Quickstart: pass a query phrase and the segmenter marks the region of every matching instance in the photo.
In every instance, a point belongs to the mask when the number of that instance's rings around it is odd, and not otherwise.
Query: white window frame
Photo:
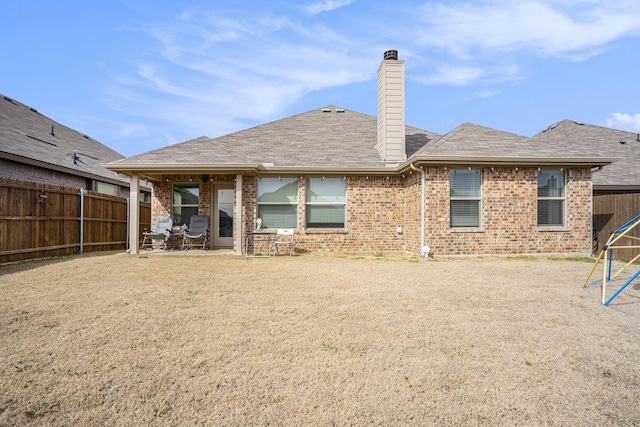
[[[312,229],[346,229],[346,222],[347,182],[346,177],[330,178],[318,177],[320,178],[311,177],[306,179],[306,195],[305,199],[306,203],[306,217],[305,219],[306,227]],[[321,183],[326,181],[328,182],[341,181],[344,188],[344,193],[339,195],[334,195],[335,199],[331,200],[324,196],[320,197],[325,200],[312,200],[313,191],[311,189],[313,183]],[[342,223],[326,223],[326,226],[319,222],[310,222],[310,213],[314,211],[314,207],[340,207],[342,210]]]
[[[450,218],[450,227],[453,229],[466,228],[481,229],[482,207],[482,169],[475,169],[469,168],[467,169],[449,169],[450,177],[449,181],[450,185],[450,210],[449,214]],[[469,174],[471,173],[478,174],[477,189],[477,194],[454,194],[454,188],[453,181],[458,174]],[[477,204],[477,224],[470,224],[468,223],[460,224],[458,219],[454,217],[454,207],[458,202],[473,202]]]
[[[539,169],[537,177],[537,226],[541,228],[550,228],[554,227],[559,228],[564,228],[566,225],[566,174],[563,168],[558,169]],[[552,223],[550,217],[553,215],[546,215],[550,219],[545,223],[541,223],[541,204],[547,201],[560,201],[561,210],[559,223]],[[541,195],[541,182],[541,178],[544,179],[546,174],[555,172],[557,174],[549,175],[547,183],[555,176],[560,175],[562,178],[562,184],[561,188],[557,189],[562,191],[555,191],[548,190],[546,194]],[[552,208],[548,205],[548,209]]]
[[[262,222],[262,227],[267,228],[297,228],[298,218],[298,202],[299,198],[298,181],[298,177],[258,177],[256,200],[257,199],[258,210],[257,214]],[[290,218],[287,216],[287,220],[283,222],[274,222],[269,220],[267,215],[261,215],[261,208],[276,208],[279,207],[293,207],[293,213]],[[280,188],[289,184],[295,183],[296,192],[294,196],[287,196],[287,200],[273,201],[272,200],[264,201],[260,200],[263,195],[267,194],[266,189],[271,190],[274,194]]]
[[[179,208],[182,213],[182,208],[195,208],[195,215],[197,215],[199,210],[200,196],[200,187],[199,183],[195,182],[179,182],[172,185],[171,199],[172,201],[172,216],[174,219],[175,225],[184,225],[189,226],[190,218],[186,218],[181,213],[179,218],[177,218],[176,209]],[[194,188],[198,190],[198,194],[197,195],[198,199],[198,203],[176,203],[175,198],[175,190],[176,186],[181,186],[187,188]]]

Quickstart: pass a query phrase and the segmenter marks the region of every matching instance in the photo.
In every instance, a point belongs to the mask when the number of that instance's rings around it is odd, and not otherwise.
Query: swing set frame
[[[640,251],[640,237],[628,235],[631,231],[640,225],[640,214],[614,231],[600,252],[583,286],[586,287],[601,259],[604,259],[601,293],[601,301],[604,306],[608,306],[612,300],[616,298],[630,283],[640,276],[640,269],[636,272],[617,290],[606,300],[606,287],[607,283],[613,280],[631,265],[640,259],[640,252],[635,256],[622,268],[614,274],[612,274],[612,266],[614,250],[625,249],[636,249]],[[637,243],[636,245],[620,245],[621,240],[625,238]]]

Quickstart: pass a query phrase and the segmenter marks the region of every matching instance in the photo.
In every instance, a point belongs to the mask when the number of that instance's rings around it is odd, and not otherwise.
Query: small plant
[[[15,367],[18,373],[19,372],[23,372],[27,367],[27,365],[22,362],[18,362],[18,363]]]
[[[601,373],[604,378],[609,378],[613,376],[613,374],[611,370],[609,369],[603,369]]]
[[[155,410],[154,408],[154,415],[155,417],[159,417],[164,415],[169,412],[172,408],[171,404],[169,401],[165,401],[165,402],[164,406],[160,409],[156,408]]]
[[[51,404],[39,402],[32,406],[31,410],[25,411],[25,416],[30,419],[41,417],[49,413],[54,411],[59,405],[58,403]]]
[[[323,348],[328,350],[333,349],[335,348],[330,344],[325,342],[322,342],[322,346]]]
[[[380,252],[376,252],[374,255],[374,257],[379,258],[381,258],[385,256],[384,253]]]
[[[6,410],[10,410],[11,409],[16,405],[17,401],[12,399],[7,402],[6,401],[6,406],[2,407],[0,407],[0,414],[4,413]]]
[[[531,362],[527,360],[526,362],[525,360],[525,366],[532,366],[532,363]]]

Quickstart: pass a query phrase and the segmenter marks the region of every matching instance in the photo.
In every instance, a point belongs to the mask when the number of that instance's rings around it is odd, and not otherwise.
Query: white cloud
[[[444,65],[436,68],[433,73],[426,76],[418,77],[416,80],[428,85],[448,85],[452,86],[489,85],[508,82],[517,83],[522,77],[522,72],[519,67],[515,66],[493,67],[495,66],[467,66],[461,65],[457,66],[449,65]],[[494,88],[493,90],[485,90],[480,93],[486,94],[500,92]],[[482,97],[489,97],[487,95]]]
[[[625,113],[613,113],[611,116],[605,119],[605,125],[609,127],[632,132],[640,132],[640,112],[632,115]]]
[[[478,56],[489,51],[500,52],[515,52],[523,56],[535,55],[564,57],[574,59],[584,58],[597,53],[610,42],[620,38],[640,34],[640,20],[636,19],[640,11],[640,5],[624,1],[563,1],[543,0],[515,1],[494,0],[474,3],[452,3],[431,2],[422,7],[422,20],[426,25],[420,40],[424,45],[437,47],[463,58]]]
[[[305,7],[304,6],[304,10],[308,13],[313,15],[329,11],[343,7],[352,3],[356,0],[324,0]]]

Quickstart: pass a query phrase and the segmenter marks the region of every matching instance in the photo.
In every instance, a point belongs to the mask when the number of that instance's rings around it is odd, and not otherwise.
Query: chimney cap
[[[396,50],[388,50],[384,52],[384,60],[397,60],[398,58],[398,51]]]

